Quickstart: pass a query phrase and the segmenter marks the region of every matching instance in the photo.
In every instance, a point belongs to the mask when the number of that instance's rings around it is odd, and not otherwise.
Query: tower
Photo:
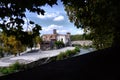
[[[56,29],[53,29],[53,34],[57,34],[57,33]]]

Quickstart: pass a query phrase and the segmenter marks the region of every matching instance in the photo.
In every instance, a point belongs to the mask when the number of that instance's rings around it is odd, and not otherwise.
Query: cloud
[[[37,15],[37,17],[41,19],[45,19],[52,18],[54,22],[55,21],[60,21],[64,20],[64,16],[60,15],[60,13],[58,12],[54,12],[50,13],[45,13],[45,15]]]
[[[51,24],[53,25],[49,25],[48,27],[44,27],[43,26],[42,31],[46,32],[47,31],[48,32],[53,30],[54,29],[60,29],[64,27],[62,26],[58,26],[60,25]]]
[[[63,29],[61,30],[57,30],[58,34],[59,33],[65,34],[70,31]]]
[[[76,31],[76,34],[83,34],[84,32],[84,31],[79,29],[79,30]]]
[[[67,34],[65,33],[70,32],[68,28],[67,31],[63,26],[59,25],[52,24],[52,25],[47,26],[49,27],[43,27],[41,33],[42,34],[52,34],[53,33],[53,29],[56,29],[57,31],[57,33],[62,34]]]
[[[43,15],[37,15],[38,18],[43,19],[50,18],[54,18],[58,16],[60,14],[56,12],[57,13],[52,12],[54,13],[46,13]]]
[[[55,21],[60,21],[64,20],[64,16],[60,16],[62,15],[56,17],[52,20]]]

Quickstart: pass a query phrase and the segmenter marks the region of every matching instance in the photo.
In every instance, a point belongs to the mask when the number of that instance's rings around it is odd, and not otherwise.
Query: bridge
[[[90,40],[80,40],[78,41],[71,41],[71,45],[79,45],[84,46],[88,46],[92,45],[92,41]]]

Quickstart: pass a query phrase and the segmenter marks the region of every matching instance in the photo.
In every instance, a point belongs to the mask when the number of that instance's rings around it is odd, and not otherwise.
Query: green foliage
[[[71,36],[71,41],[83,40],[83,36],[81,35],[71,35],[70,38]]]
[[[69,50],[65,51],[66,58],[70,56],[71,56],[72,50]]]
[[[41,44],[43,42],[41,37],[40,36],[36,36],[34,39],[34,43],[36,48],[37,44]]]
[[[56,40],[55,45],[58,49],[64,47],[65,46],[63,42],[64,41],[57,41]]]
[[[80,48],[78,47],[74,47],[76,48],[72,50],[68,50],[64,52],[61,52],[56,58],[56,60],[62,60],[66,58],[68,58],[78,53],[79,51],[80,53]],[[55,58],[54,59],[55,61]]]
[[[41,8],[41,6],[45,6],[46,4],[50,6],[55,5],[53,4],[57,4],[57,0],[36,0],[38,1],[32,0],[19,0],[21,1],[15,0],[16,1],[12,0],[0,0],[0,21],[1,21],[0,25],[0,29],[6,34],[8,35],[6,36],[11,36],[11,35],[15,36],[17,40],[18,40],[23,44],[28,46],[31,47],[33,46],[33,37],[34,39],[37,35],[38,37],[40,33],[39,31],[41,30],[41,26],[37,24],[36,25],[33,21],[29,21],[26,16],[25,11],[26,13],[26,9],[29,12],[31,12],[39,14],[44,15],[45,11]],[[25,31],[24,32],[23,27],[27,22],[27,30]],[[30,35],[28,33],[30,31],[33,33]],[[27,6],[26,4],[27,2]],[[29,30],[30,28],[31,30]]]
[[[119,24],[120,10],[119,12],[120,8],[120,4],[119,6],[120,1],[114,0],[75,0],[77,1],[73,0],[62,0],[65,7],[66,12],[67,10],[67,14],[69,17],[70,21],[74,23],[77,27],[78,28],[82,28],[87,32],[89,31],[92,36],[93,42],[95,42],[95,44],[96,48],[100,49],[112,46],[120,46],[120,33]]]
[[[3,57],[4,57],[3,50],[4,50],[2,46],[0,46],[0,58]]]
[[[65,58],[65,54],[66,53],[62,52],[56,57],[56,60],[63,60]]]
[[[20,70],[24,68],[24,65],[19,63],[20,62],[16,62],[9,67],[10,68],[14,70]]]
[[[37,43],[41,43],[42,42],[42,38],[40,36],[36,36],[35,41]]]
[[[17,62],[13,64],[8,67],[6,67],[0,68],[0,72],[4,74],[9,74],[17,71],[24,70],[25,69],[25,65],[23,64],[19,64],[21,63]]]
[[[80,52],[80,48],[77,46],[76,45],[75,50],[76,52]]]
[[[86,33],[79,35],[71,35],[71,41],[84,40],[91,40],[92,38],[90,34],[84,34]]]
[[[0,40],[3,42],[1,43],[5,45],[2,45],[2,50],[5,52],[11,53],[12,54],[17,55],[17,53],[23,52],[25,50],[25,46],[23,45],[22,44],[19,40],[17,40],[15,36],[11,35],[12,36],[8,36],[4,33],[2,33],[1,36]]]
[[[8,74],[12,72],[14,71],[12,71],[8,68],[0,68],[0,72],[4,74]]]

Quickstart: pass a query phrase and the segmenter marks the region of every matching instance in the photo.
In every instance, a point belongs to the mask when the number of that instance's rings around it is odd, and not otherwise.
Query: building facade
[[[57,33],[57,30],[55,29],[53,29],[53,33],[51,34],[43,34],[42,36],[43,44],[48,44],[48,46],[51,45],[49,46],[53,46],[55,41],[64,41],[62,42],[66,45],[64,46],[67,46],[71,44],[70,36],[70,33],[69,32],[65,34],[61,34]]]

